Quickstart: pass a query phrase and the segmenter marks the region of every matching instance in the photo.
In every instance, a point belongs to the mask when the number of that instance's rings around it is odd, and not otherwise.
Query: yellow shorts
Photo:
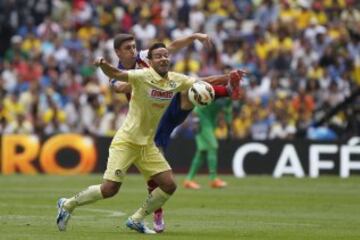
[[[104,179],[113,181],[118,182],[122,182],[124,178],[129,167],[133,164],[136,166],[139,171],[143,174],[146,179],[150,179],[154,175],[166,171],[171,170],[170,166],[158,148],[153,144],[143,146],[124,141],[118,141],[112,143],[109,149],[109,155],[107,164],[107,168],[104,174]]]

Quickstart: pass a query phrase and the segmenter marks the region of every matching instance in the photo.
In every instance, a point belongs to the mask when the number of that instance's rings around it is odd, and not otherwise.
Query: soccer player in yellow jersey
[[[184,91],[175,95],[161,119],[154,139],[157,147],[164,153],[170,141],[170,136],[173,130],[182,123],[192,111],[194,106],[188,98],[188,92]],[[135,37],[130,34],[120,33],[115,36],[114,41],[114,49],[119,59],[117,68],[121,70],[140,69],[150,67],[147,56],[148,50],[137,51]],[[234,99],[239,99],[240,83],[241,79],[244,72],[237,70],[233,70],[230,74],[206,77],[200,79],[214,85],[213,86],[215,93],[215,98],[230,96]],[[207,34],[199,33],[194,33],[192,35],[178,39],[170,43],[167,48],[170,53],[176,53],[182,48],[186,47],[196,40],[200,41],[206,46],[211,46],[211,41]],[[110,85],[114,91],[118,93],[125,93],[129,100],[131,94],[131,84],[124,82],[116,81],[116,79],[110,79]],[[155,232],[162,232],[165,228],[163,209],[159,208],[153,213],[153,224]],[[149,193],[159,186],[155,183],[151,178],[147,182]]]
[[[148,55],[150,68],[134,70],[124,71],[119,70],[110,65],[102,58],[96,61],[96,65],[98,66],[111,78],[130,83],[132,88],[132,97],[130,101],[129,111],[123,124],[114,137],[110,147],[107,168],[104,174],[104,182],[100,185],[95,185],[91,186],[70,198],[61,198],[58,202],[58,212],[57,223],[59,230],[64,231],[72,212],[77,206],[81,206],[102,199],[111,197],[116,194],[120,187],[127,171],[133,163],[138,169],[147,179],[151,178],[159,185],[147,198],[142,207],[137,210],[133,215],[129,217],[126,224],[128,227],[141,233],[152,234],[156,232],[148,228],[144,223],[144,218],[163,205],[176,190],[176,185],[171,168],[160,151],[156,146],[154,142],[154,138],[160,118],[176,93],[189,89],[196,80],[187,76],[169,71],[170,64],[169,53],[164,44],[160,43],[156,43],[149,48]]]

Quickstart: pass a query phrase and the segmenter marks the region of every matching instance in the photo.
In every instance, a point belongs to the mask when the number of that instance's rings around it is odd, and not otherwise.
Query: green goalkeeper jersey
[[[199,118],[199,124],[198,131],[196,135],[196,142],[198,150],[204,150],[214,148],[218,148],[218,143],[215,134],[215,129],[217,125],[217,115],[222,109],[225,114],[225,117],[227,121],[231,122],[232,111],[231,110],[232,105],[230,99],[220,99],[222,100],[217,100],[205,107],[196,107],[194,111],[195,111]]]

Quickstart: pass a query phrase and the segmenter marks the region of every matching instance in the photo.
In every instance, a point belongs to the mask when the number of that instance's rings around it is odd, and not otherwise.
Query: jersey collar
[[[163,81],[167,81],[168,79],[169,72],[165,78],[164,76],[164,78],[157,73],[152,67],[148,68],[150,69],[150,73],[152,74],[154,80],[158,82]]]

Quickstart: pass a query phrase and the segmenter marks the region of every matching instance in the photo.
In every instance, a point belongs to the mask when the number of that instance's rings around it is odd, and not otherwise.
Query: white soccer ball
[[[206,106],[210,104],[214,99],[215,95],[215,92],[213,88],[209,83],[202,81],[196,81],[188,91],[188,96],[190,101],[196,106]]]

